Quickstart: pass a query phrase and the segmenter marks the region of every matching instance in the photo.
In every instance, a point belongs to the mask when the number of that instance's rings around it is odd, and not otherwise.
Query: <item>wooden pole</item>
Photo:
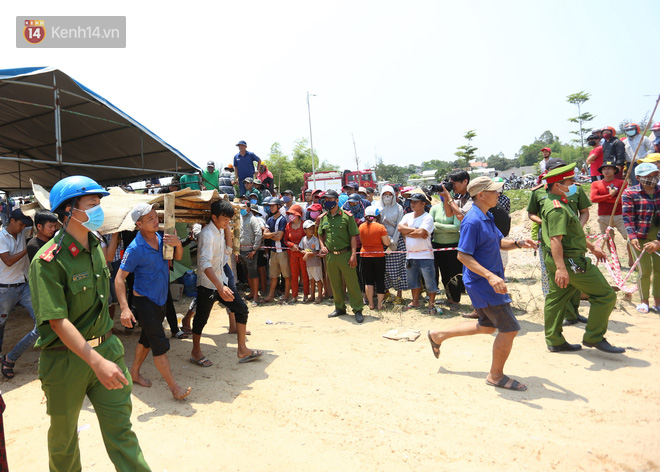
[[[175,220],[175,194],[169,193],[164,195],[164,220],[165,234],[176,235]],[[163,259],[168,260],[172,260],[174,256],[174,247],[169,245],[163,245]]]
[[[612,227],[616,209],[621,199],[623,191],[625,190],[628,184],[629,178],[635,163],[637,154],[641,146],[644,137],[649,127],[652,122],[654,115],[657,109],[660,102],[660,95],[659,95],[652,113],[650,117],[647,122],[646,126],[642,134],[642,138],[639,143],[636,149],[627,171],[626,175],[624,177],[624,183],[618,194],[616,199],[614,205],[610,218],[608,226]],[[601,250],[605,245],[607,240],[605,237],[601,245]]]

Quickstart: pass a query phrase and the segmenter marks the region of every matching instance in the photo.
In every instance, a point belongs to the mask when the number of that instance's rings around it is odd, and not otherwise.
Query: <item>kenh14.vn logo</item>
[[[44,20],[25,20],[23,32],[23,36],[29,43],[36,44],[40,43],[45,37],[46,32],[44,22]]]

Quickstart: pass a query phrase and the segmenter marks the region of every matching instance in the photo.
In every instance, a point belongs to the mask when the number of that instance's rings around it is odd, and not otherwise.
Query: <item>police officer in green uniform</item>
[[[542,184],[532,190],[527,209],[529,219],[532,220],[531,238],[536,241],[539,239],[539,231],[541,227],[541,222],[540,213],[544,202],[549,196],[544,184]],[[581,186],[577,186],[577,192],[569,197],[567,197],[569,207],[579,216],[580,224],[584,227],[589,218],[589,208],[592,204],[589,198],[586,194]],[[568,305],[563,324],[567,326],[579,323],[586,323],[588,319],[579,314],[579,308],[581,293],[577,291]],[[549,158],[546,164],[547,173],[559,167],[567,165],[561,158]]]
[[[51,471],[80,471],[81,465],[77,431],[77,421],[85,396],[89,398],[97,415],[107,453],[118,471],[149,471],[130,421],[132,381],[124,361],[124,348],[119,339],[110,332],[113,324],[108,312],[109,272],[98,238],[91,233],[100,227],[104,219],[99,199],[109,194],[98,183],[84,176],[70,176],[56,183],[50,194],[51,211],[57,214],[65,226],[36,255],[30,267],[29,280],[39,336],[35,347],[42,349],[39,362],[39,376],[47,401],[47,413],[52,418],[48,434],[49,466]]]
[[[349,301],[358,323],[362,323],[364,319],[362,311],[364,305],[357,277],[357,238],[359,231],[354,218],[348,213],[340,209],[337,205],[339,195],[333,190],[328,190],[324,196],[324,206],[327,211],[320,219],[318,232],[320,243],[320,255],[327,255],[327,270],[333,293],[335,305],[335,310],[327,317],[334,317],[346,314],[344,292],[342,282],[342,276],[345,281],[349,296]]]
[[[589,296],[590,309],[582,344],[610,353],[624,353],[625,349],[613,346],[604,338],[610,315],[616,301],[616,295],[599,270],[585,254],[588,248],[600,260],[605,260],[607,255],[587,241],[578,216],[568,204],[568,198],[578,190],[574,182],[575,163],[551,170],[544,178],[548,185],[548,197],[544,202],[541,211],[542,224],[541,229],[545,263],[548,271],[549,281],[549,292],[545,301],[545,339],[550,352],[575,351],[582,349],[579,344],[569,344],[562,334],[562,323],[567,307],[575,293],[583,292]]]

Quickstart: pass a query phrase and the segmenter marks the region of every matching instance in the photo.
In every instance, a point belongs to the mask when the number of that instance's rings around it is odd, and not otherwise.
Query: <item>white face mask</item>
[[[383,204],[387,206],[391,205],[391,204],[393,200],[393,196],[389,195],[382,196]]]

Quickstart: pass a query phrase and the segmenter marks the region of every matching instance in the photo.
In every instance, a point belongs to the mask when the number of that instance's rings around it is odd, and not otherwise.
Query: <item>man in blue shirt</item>
[[[253,153],[246,150],[247,146],[245,141],[241,140],[236,145],[239,149],[239,153],[235,154],[233,163],[236,179],[233,183],[233,185],[239,184],[239,196],[245,195],[244,179],[248,177],[252,178],[256,178],[255,168],[254,163],[257,162],[257,169],[261,163],[261,159]]]
[[[445,331],[428,331],[428,337],[435,357],[439,359],[441,343],[452,337],[498,332],[493,345],[493,357],[490,371],[486,378],[486,384],[493,386],[523,392],[527,387],[519,382],[504,375],[503,369],[512,347],[513,341],[520,328],[510,304],[511,302],[504,279],[504,272],[499,249],[510,250],[517,248],[536,247],[536,243],[530,239],[524,240],[505,240],[495,225],[493,216],[487,211],[496,205],[503,182],[495,182],[487,177],[479,177],[469,183],[467,190],[473,201],[473,205],[462,220],[458,250],[458,258],[464,266],[463,282],[479,317],[477,321],[467,321]]]
[[[279,212],[282,205],[281,199],[276,198],[272,198],[269,202],[269,210],[271,215],[267,221],[268,228],[264,229],[263,234],[266,245],[271,247],[269,258],[270,288],[269,295],[263,300],[266,302],[272,302],[275,298],[275,292],[280,275],[285,279],[285,288],[282,300],[282,304],[288,304],[291,287],[291,273],[289,261],[289,257],[284,244],[284,233],[286,228],[287,218]]]
[[[174,260],[181,260],[183,253],[183,248],[178,236],[165,234],[162,238],[157,232],[159,228],[159,220],[156,211],[158,204],[139,203],[131,211],[131,216],[139,231],[135,238],[127,248],[116,276],[115,283],[116,293],[121,309],[121,323],[128,328],[132,328],[136,320],[127,301],[125,280],[129,273],[134,273],[133,302],[142,328],[142,332],[136,348],[135,358],[129,371],[134,382],[147,388],[152,385],[151,381],[140,375],[140,368],[151,349],[155,365],[167,383],[174,398],[180,401],[190,394],[191,388],[184,389],[174,380],[166,353],[170,347],[162,325],[166,310],[167,293],[169,289],[169,262],[163,259],[163,244],[174,246]]]

